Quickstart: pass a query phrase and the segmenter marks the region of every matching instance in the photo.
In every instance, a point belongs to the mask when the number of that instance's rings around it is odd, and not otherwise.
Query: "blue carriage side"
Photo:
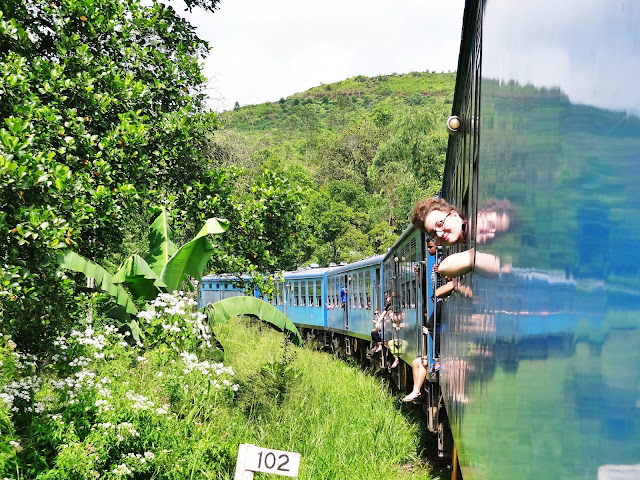
[[[200,309],[218,301],[237,296],[246,296],[244,283],[249,277],[240,277],[229,274],[221,274],[219,275],[209,275],[203,276],[198,284],[197,301],[197,307]],[[253,295],[258,296],[258,294]]]
[[[373,312],[382,307],[382,255],[377,255],[349,264],[333,267],[327,273],[327,306],[326,310],[327,320],[326,326],[328,330],[364,339],[369,339],[373,325]]]
[[[278,283],[275,298],[271,299],[273,305],[280,309],[293,323],[300,327],[324,329],[327,321],[326,312],[326,275],[330,268],[311,268],[293,272],[283,272],[283,281]]]

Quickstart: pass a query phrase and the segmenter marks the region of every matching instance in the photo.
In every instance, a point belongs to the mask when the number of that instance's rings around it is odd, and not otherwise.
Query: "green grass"
[[[279,333],[261,322],[234,318],[214,329],[225,350],[224,365],[215,362],[221,351],[197,348],[186,353],[179,342],[184,331],[174,332],[167,343],[158,342],[155,347],[143,351],[126,343],[120,333],[87,329],[58,340],[58,359],[33,377],[35,364],[19,363],[14,343],[0,336],[0,379],[14,380],[19,392],[11,399],[17,410],[14,414],[3,400],[0,405],[0,478],[52,480],[117,479],[233,479],[239,444],[251,444],[274,449],[301,453],[300,479],[431,479],[430,470],[420,459],[422,423],[411,419],[411,409],[400,409],[399,399],[391,397],[383,380],[323,353],[293,346]]]
[[[432,479],[428,466],[421,463],[419,456],[419,427],[404,416],[382,380],[365,374],[359,368],[334,359],[328,354],[289,346],[289,360],[282,361],[282,335],[267,328],[251,325],[244,321],[234,321],[217,328],[217,336],[225,347],[225,363],[233,367],[242,385],[238,403],[245,406],[244,425],[229,426],[228,431],[236,432],[232,442],[251,443],[268,448],[298,452],[302,456],[299,479]],[[259,391],[265,390],[264,379],[255,373],[263,366],[279,363],[286,363],[290,372],[284,396],[276,403],[249,388],[251,381],[260,383]],[[252,397],[253,405],[248,405],[246,396]],[[267,474],[256,474],[256,478],[268,478]]]

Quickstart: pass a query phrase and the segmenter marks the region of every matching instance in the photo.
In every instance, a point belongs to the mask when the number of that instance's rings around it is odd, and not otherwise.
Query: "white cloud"
[[[211,42],[212,50],[205,64],[204,73],[211,81],[214,109],[231,108],[236,101],[243,105],[273,101],[324,83],[330,83],[360,74],[368,76],[426,70],[447,71],[456,69],[461,35],[463,0],[401,0],[395,3],[379,0],[326,0],[320,3],[301,0],[222,0],[218,11],[211,13],[197,9],[191,14],[184,12],[187,19],[198,28],[198,36]],[[171,2],[180,13],[183,8],[180,3]]]

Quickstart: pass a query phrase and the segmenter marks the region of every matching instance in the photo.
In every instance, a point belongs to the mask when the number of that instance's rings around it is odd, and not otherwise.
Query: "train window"
[[[350,290],[348,293],[348,301],[351,301],[352,305],[352,307],[356,307],[358,291],[358,286],[357,273],[353,273],[349,280],[350,284],[349,286]]]
[[[299,306],[300,304],[300,297],[299,299],[300,292],[300,288],[299,281],[294,281],[293,301],[294,306]]]
[[[354,280],[354,286],[353,291],[351,295],[352,299],[352,304],[354,308],[359,308],[360,283],[359,278],[359,272],[355,272],[354,276],[353,274]]]
[[[351,278],[350,276],[349,284],[348,301],[350,301],[352,305],[352,307],[356,307],[357,299],[357,273],[353,273]]]
[[[316,307],[321,308],[322,306],[321,283],[321,282],[320,278],[319,279],[315,281],[315,287]]]
[[[302,306],[306,306],[307,302],[306,295],[306,289],[307,291],[306,284],[306,280],[304,280],[300,282],[300,297],[301,297],[300,301],[300,305]]]
[[[371,273],[368,269],[364,274],[365,296],[366,296],[365,300],[366,302],[365,304],[367,309],[371,309],[371,297],[372,299],[371,290]]]
[[[406,262],[406,248],[401,249],[400,266],[400,276],[401,274],[400,283],[400,304],[402,309],[407,308],[405,303],[407,286],[406,281],[407,283],[406,267],[407,263]]]

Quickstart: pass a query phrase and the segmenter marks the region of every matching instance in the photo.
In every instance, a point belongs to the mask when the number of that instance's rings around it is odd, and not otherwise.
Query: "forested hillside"
[[[283,174],[302,195],[302,212],[298,219],[296,254],[285,259],[281,266],[287,268],[313,263],[327,266],[330,262],[351,261],[385,251],[404,228],[413,202],[420,197],[437,192],[441,182],[447,141],[446,118],[450,115],[455,79],[454,73],[413,72],[405,75],[394,74],[374,77],[358,76],[337,83],[322,85],[274,102],[242,107],[236,104],[233,111],[224,112],[220,117],[222,123],[212,139],[210,156],[215,164],[257,175],[266,170]],[[279,219],[271,216],[269,220],[277,230]]]

